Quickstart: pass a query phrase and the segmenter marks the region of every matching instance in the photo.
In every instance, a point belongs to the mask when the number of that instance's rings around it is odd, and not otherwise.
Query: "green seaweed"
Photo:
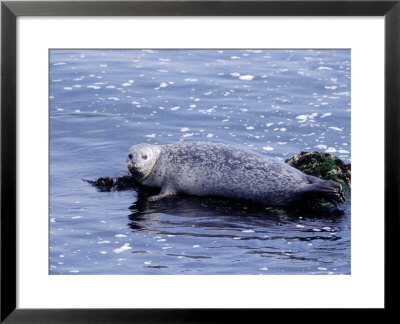
[[[345,163],[337,157],[327,153],[315,152],[301,152],[286,160],[286,163],[307,174],[326,180],[332,180],[341,184],[345,188],[350,189],[351,185],[351,165]]]

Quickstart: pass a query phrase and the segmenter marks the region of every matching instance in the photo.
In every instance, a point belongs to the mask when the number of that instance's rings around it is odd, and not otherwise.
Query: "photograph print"
[[[351,49],[49,49],[49,190],[49,275],[351,275]]]

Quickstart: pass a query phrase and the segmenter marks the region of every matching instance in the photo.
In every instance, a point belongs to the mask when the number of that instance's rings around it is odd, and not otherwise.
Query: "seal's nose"
[[[128,163],[127,167],[130,172],[131,172],[132,174],[133,170],[135,170],[135,165],[129,162]]]
[[[133,169],[137,168],[137,164],[133,162],[129,157],[127,160],[127,165],[128,169]]]

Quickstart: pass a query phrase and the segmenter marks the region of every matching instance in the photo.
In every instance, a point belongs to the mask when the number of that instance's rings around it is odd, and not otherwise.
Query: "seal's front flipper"
[[[310,196],[313,196],[317,198],[324,198],[329,200],[333,200],[341,203],[345,203],[345,198],[342,190],[342,186],[338,183],[331,180],[326,180],[324,181],[316,182],[309,185],[304,189],[304,193]]]
[[[178,192],[176,190],[169,188],[163,187],[158,195],[151,196],[147,199],[150,201],[156,201],[162,199],[166,197],[176,195]]]

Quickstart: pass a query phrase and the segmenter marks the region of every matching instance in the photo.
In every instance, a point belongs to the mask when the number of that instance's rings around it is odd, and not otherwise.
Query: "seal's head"
[[[138,181],[143,181],[152,171],[155,166],[160,155],[161,151],[160,147],[158,145],[146,144],[144,143],[135,145],[130,149],[127,158],[127,167],[130,172],[134,178]]]

